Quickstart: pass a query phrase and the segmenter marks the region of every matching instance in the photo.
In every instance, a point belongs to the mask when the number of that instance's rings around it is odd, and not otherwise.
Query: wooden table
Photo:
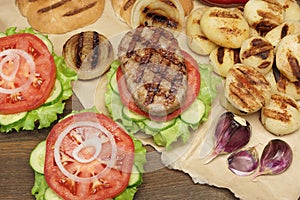
[[[34,174],[29,164],[30,153],[37,144],[46,138],[48,133],[51,129],[51,127],[40,130],[15,132],[7,133],[0,133],[0,200],[29,200],[34,198],[31,194],[31,189],[34,182]],[[145,199],[162,199],[166,200],[171,199],[207,199],[212,200],[217,199],[230,200],[235,199],[234,195],[229,191],[225,189],[219,189],[206,185],[194,184],[189,176],[181,172],[168,169],[163,166],[157,170],[145,173],[143,177],[143,183],[140,187],[135,197],[136,200]],[[83,107],[75,96],[67,101],[64,114],[59,116],[60,118],[74,110],[79,110]],[[155,152],[152,148],[147,146],[147,151],[153,151],[154,157],[154,161],[160,163],[159,154]]]

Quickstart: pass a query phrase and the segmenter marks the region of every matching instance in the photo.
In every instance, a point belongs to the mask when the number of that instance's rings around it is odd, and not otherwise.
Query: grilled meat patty
[[[185,99],[187,87],[187,71],[184,59],[181,54],[181,50],[177,40],[170,32],[162,28],[156,27],[139,27],[127,33],[121,40],[118,51],[118,56],[121,62],[121,66],[126,82],[128,88],[137,106],[142,110],[146,112],[151,116],[165,116],[180,108],[180,106]]]

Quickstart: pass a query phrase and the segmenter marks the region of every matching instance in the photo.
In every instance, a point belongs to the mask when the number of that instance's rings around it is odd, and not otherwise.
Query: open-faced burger
[[[53,46],[48,37],[40,33],[36,32],[31,28],[17,31],[16,27],[8,28],[5,32],[0,33],[0,132],[8,132],[12,130],[33,130],[38,123],[38,128],[48,127],[51,123],[57,119],[57,114],[63,113],[64,107],[64,100],[68,99],[72,94],[72,89],[71,82],[77,79],[77,74],[71,69],[66,66],[63,58],[56,55],[53,50]]]
[[[105,115],[90,110],[77,113],[73,113],[63,119],[53,127],[45,141],[40,142],[32,152],[30,158],[30,164],[35,172],[35,182],[31,193],[38,199],[52,199],[81,200],[124,199],[128,200],[133,199],[138,187],[142,182],[143,165],[146,163],[146,149],[142,146],[141,142],[128,134],[110,118]]]
[[[180,137],[186,142],[189,137],[192,129],[198,128],[199,124],[207,119],[208,114],[212,100],[215,96],[215,77],[210,74],[211,70],[209,65],[199,65],[190,54],[180,48],[178,41],[173,34],[165,29],[157,27],[147,27],[141,26],[126,33],[122,39],[118,47],[118,60],[114,61],[108,74],[109,83],[105,98],[105,104],[114,120],[120,120],[127,130],[134,133],[142,130],[147,134],[153,136],[154,142],[158,145],[168,147]]]

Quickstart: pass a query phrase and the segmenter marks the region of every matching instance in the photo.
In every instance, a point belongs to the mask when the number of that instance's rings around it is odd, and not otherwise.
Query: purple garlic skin
[[[210,162],[212,160],[219,155],[233,152],[243,147],[249,142],[251,134],[251,128],[250,123],[246,120],[245,119],[233,114],[232,112],[227,112],[222,114],[218,120],[216,127],[214,137],[215,135],[215,143],[214,150],[210,156],[210,158],[206,163]]]
[[[228,162],[228,168],[235,174],[241,176],[246,176],[251,174],[257,169],[259,162],[258,154],[256,149],[255,147],[251,147],[249,148],[235,152],[230,155],[227,160]]]
[[[266,145],[262,153],[261,159],[260,160],[259,171],[255,174],[254,179],[259,176],[268,174],[272,175],[279,174],[287,170],[291,164],[293,159],[293,155],[291,147],[284,141],[279,139],[273,139]]]

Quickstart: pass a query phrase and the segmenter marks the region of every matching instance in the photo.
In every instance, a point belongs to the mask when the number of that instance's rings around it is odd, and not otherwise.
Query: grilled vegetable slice
[[[95,78],[100,76],[106,72],[109,68],[110,64],[113,59],[113,49],[112,45],[108,39],[103,35],[95,31],[86,31],[74,35],[68,39],[65,43],[63,47],[63,56],[65,59],[67,65],[72,68],[78,72],[78,78],[83,80],[87,80]]]

